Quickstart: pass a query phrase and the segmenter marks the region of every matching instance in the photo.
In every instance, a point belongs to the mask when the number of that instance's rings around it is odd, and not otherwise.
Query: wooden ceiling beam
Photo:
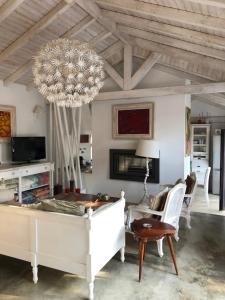
[[[153,68],[156,70],[161,71],[168,74],[172,75],[179,78],[183,78],[184,80],[188,79],[189,80],[193,83],[195,84],[198,83],[208,83],[212,82],[208,80],[192,74],[189,74],[185,72],[170,68],[169,67],[158,64],[156,64]],[[212,104],[214,103],[218,103],[221,105],[223,104],[225,107],[225,95],[221,93],[216,93],[218,94],[210,94],[202,96],[203,97],[209,100]]]
[[[25,74],[26,74],[31,67],[32,67],[33,61],[34,60],[30,60],[18,68],[11,74],[3,80],[3,82],[4,86],[8,86],[14,82],[15,82]]]
[[[156,18],[159,22],[166,23],[170,23],[175,24],[181,27],[189,28],[193,26],[197,28],[198,31],[210,30],[215,31],[217,35],[225,36],[225,32],[224,19],[220,18],[213,17],[191,12],[176,9],[153,4],[135,0],[98,0],[96,1],[101,8],[109,10],[114,10],[128,14],[131,14],[145,18]]]
[[[4,60],[12,54],[17,50],[22,47],[30,40],[41,31],[45,28],[54,20],[61,14],[65,12],[76,0],[74,0],[69,4],[64,1],[59,2],[48,14],[43,17],[36,23],[27,31],[23,34],[0,53],[0,62]]]
[[[220,78],[218,78],[214,75],[213,71],[212,74],[210,69],[209,71],[203,67],[201,64],[194,63],[193,61],[184,61],[179,59],[174,56],[170,56],[162,53],[162,54],[157,63],[153,68],[160,68],[160,66],[169,70],[172,72],[175,71],[188,74],[190,77],[189,79],[193,81],[193,80],[199,83],[203,83],[219,81],[225,80],[225,75]],[[146,59],[147,56],[150,50],[144,50],[138,47],[134,47],[134,56],[141,59]],[[197,77],[198,81],[196,79]]]
[[[0,23],[1,23],[11,14],[20,6],[18,5],[20,5],[26,0],[10,0],[6,1],[2,6],[1,4],[0,11]]]
[[[119,51],[123,48],[123,43],[120,41],[115,42],[113,45],[110,46],[106,49],[101,52],[100,55],[106,59],[107,59],[111,56]]]
[[[70,38],[84,30],[95,22],[97,21],[89,15],[88,16],[84,18],[77,24],[72,27],[65,33],[60,37],[64,38]]]
[[[104,63],[104,68],[105,70],[108,74],[117,84],[122,90],[124,85],[124,81],[123,79],[117,71],[105,60]]]
[[[218,59],[225,60],[225,51],[218,50],[188,42],[162,35],[156,34],[154,33],[141,30],[122,25],[119,25],[118,27],[122,33],[138,37],[165,45],[171,46],[177,48],[203,55],[214,58]]]
[[[225,66],[225,62],[214,58],[208,57],[195,53],[174,47],[170,46],[139,38],[138,39],[137,37],[133,39],[133,45],[136,45],[141,48],[146,49],[150,51],[163,54],[169,57],[181,60],[186,66],[187,68],[189,63],[193,64],[197,66],[202,66],[202,67],[205,71],[210,69],[217,72],[213,73],[214,80],[217,81],[220,79],[222,73],[224,75]]]
[[[153,67],[157,62],[159,59],[161,55],[157,53],[151,53],[149,56],[140,67],[132,77],[131,84],[131,89],[135,88],[147,74]]]
[[[151,32],[183,41],[189,42],[195,44],[201,45],[207,47],[220,50],[225,50],[225,38],[223,37],[196,31],[191,29],[185,29],[185,28],[153,21],[146,19],[125,14],[111,11],[103,10],[103,14],[107,17],[113,18],[118,24],[123,25],[137,29],[143,30],[147,32]]]
[[[124,82],[123,89],[126,90],[130,90],[131,88],[132,69],[133,65],[132,55],[133,55],[132,51],[132,47],[129,45],[125,45],[124,50],[124,57],[123,61],[124,73]]]
[[[188,2],[196,4],[200,4],[205,6],[205,5],[217,8],[220,8],[225,9],[225,2],[222,0],[185,0]]]
[[[112,33],[107,31],[103,31],[103,32],[99,34],[95,37],[88,43],[93,46],[94,46],[98,43],[106,39],[112,35]]]
[[[87,16],[77,24],[75,25],[60,37],[63,38],[68,38],[75,35],[79,33],[83,30],[87,28],[89,26],[96,20],[89,16]],[[7,86],[11,84],[17,80],[21,77],[27,72],[28,72],[32,65],[33,61],[32,59],[30,60],[21,66],[14,72],[8,76],[8,77],[3,80],[4,85]]]
[[[197,101],[215,106],[220,108],[225,109],[225,102],[221,102],[216,100],[214,97],[215,96],[207,95],[193,95],[192,97],[192,101]]]
[[[120,40],[125,44],[129,44],[129,42],[123,34],[119,32],[119,31],[115,22],[109,18],[106,18],[102,13],[102,11],[96,3],[95,1],[91,0],[77,0],[78,5],[83,9],[89,14],[93,17],[97,19],[97,20],[104,28],[108,30],[113,34]]]
[[[173,95],[188,94],[195,95],[215,93],[225,92],[225,82],[220,82],[216,83],[212,83],[192,85],[173,86],[167,87],[152,88],[140,89],[125,91],[101,92],[96,98],[97,101],[113,100],[124,99],[139,98],[152,97],[156,97]]]

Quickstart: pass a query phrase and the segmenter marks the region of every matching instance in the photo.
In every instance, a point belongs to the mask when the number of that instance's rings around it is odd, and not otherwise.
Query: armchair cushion
[[[164,208],[167,197],[169,190],[169,189],[167,186],[165,189],[152,198],[150,199],[149,208],[154,211],[162,211]]]
[[[193,192],[194,186],[196,182],[196,178],[192,173],[189,177],[188,175],[185,181],[186,185],[186,190],[185,194],[191,194]]]
[[[180,183],[185,184],[185,180],[184,180],[181,178],[177,179],[177,181],[175,183],[175,185],[180,184]]]

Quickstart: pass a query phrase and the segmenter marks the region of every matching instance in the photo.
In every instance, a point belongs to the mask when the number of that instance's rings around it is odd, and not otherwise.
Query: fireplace
[[[110,149],[110,179],[117,179],[130,181],[134,181],[143,182],[145,177],[146,169],[146,159],[135,155],[135,150],[131,149]],[[159,159],[149,159],[149,165],[150,175],[147,182],[154,183],[159,183]]]

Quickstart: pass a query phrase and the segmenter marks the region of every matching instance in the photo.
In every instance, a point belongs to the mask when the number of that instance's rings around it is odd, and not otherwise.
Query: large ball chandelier
[[[33,72],[34,78],[34,82],[40,92],[49,102],[53,102],[60,106],[73,107],[78,107],[91,101],[96,97],[100,89],[103,85],[104,74],[103,67],[103,60],[94,50],[89,47],[88,43],[83,43],[77,40],[59,39],[50,42],[45,45],[34,59]]]

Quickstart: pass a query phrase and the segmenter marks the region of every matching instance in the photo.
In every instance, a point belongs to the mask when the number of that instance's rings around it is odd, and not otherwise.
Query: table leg
[[[169,246],[170,250],[174,265],[176,271],[176,275],[178,275],[178,270],[176,262],[175,252],[174,249],[172,239],[170,235],[167,235],[167,239]]]
[[[144,257],[145,245],[146,243],[144,241],[140,240],[139,249],[139,282],[141,281],[142,269]]]
[[[147,243],[144,243],[144,247],[143,256],[143,262],[145,258],[146,249]]]

